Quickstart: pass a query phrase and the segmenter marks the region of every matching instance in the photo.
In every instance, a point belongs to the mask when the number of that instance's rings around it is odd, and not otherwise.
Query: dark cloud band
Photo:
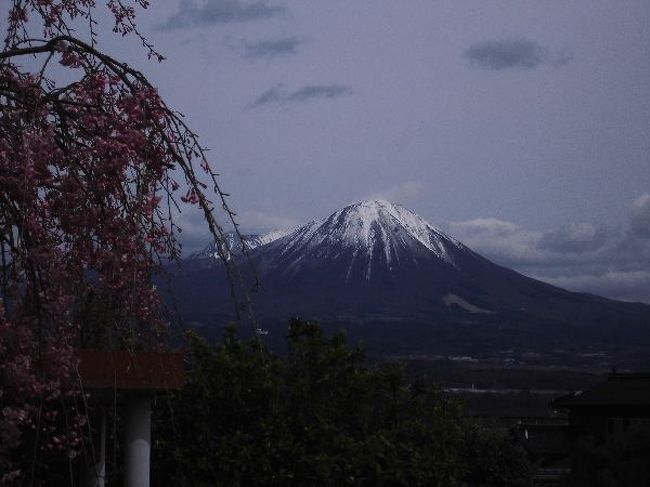
[[[188,27],[205,27],[210,25],[252,21],[276,16],[285,12],[284,7],[270,5],[267,1],[259,0],[255,1],[235,0],[209,0],[199,5],[194,0],[183,0],[177,13],[173,15],[163,24],[159,26],[159,30],[171,30]]]
[[[240,53],[245,57],[253,59],[266,58],[273,58],[283,56],[297,55],[299,46],[303,42],[296,37],[285,37],[283,38],[266,40],[255,42],[245,42],[234,49]]]
[[[533,41],[523,38],[480,42],[473,45],[465,51],[464,55],[474,67],[489,70],[524,69],[531,69],[545,64],[557,67],[562,66],[570,62],[571,58],[567,53],[552,55],[544,48]]]
[[[273,103],[280,104],[305,102],[317,99],[331,99],[350,94],[352,90],[347,86],[336,84],[328,85],[307,85],[299,89],[292,92],[283,91],[280,87],[275,87],[268,90],[261,94],[253,103],[254,107]]]

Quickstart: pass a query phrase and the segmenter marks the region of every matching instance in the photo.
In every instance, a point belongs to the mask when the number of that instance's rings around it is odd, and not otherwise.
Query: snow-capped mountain
[[[221,259],[218,250],[220,244],[224,255],[227,259],[231,258],[233,254],[241,254],[244,249],[249,251],[278,239],[288,234],[292,230],[277,230],[259,235],[255,234],[238,236],[235,232],[228,232],[224,234],[223,241],[219,244],[211,243],[207,245],[199,251],[195,252],[188,256],[188,260],[212,259],[210,258]]]
[[[376,248],[380,248],[384,254],[386,263],[390,264],[397,256],[399,247],[408,246],[408,240],[415,240],[440,258],[449,262],[449,257],[446,247],[450,245],[460,247],[460,243],[446,235],[411,211],[400,205],[381,200],[363,202],[347,206],[323,220],[311,222],[291,232],[286,244],[287,249],[310,249],[326,246],[346,247],[359,251],[373,252]]]
[[[441,231],[404,206],[383,200],[372,200],[349,205],[324,219],[316,220],[290,230],[278,230],[260,235],[249,235],[240,240],[233,232],[227,234],[224,246],[227,251],[239,253],[243,245],[250,250],[276,242],[287,268],[294,271],[300,269],[300,262],[307,256],[322,259],[331,258],[337,260],[351,253],[350,273],[358,260],[365,262],[365,275],[367,280],[371,279],[374,263],[389,269],[400,265],[400,258],[413,259],[415,254],[431,253],[444,262],[455,265],[451,256],[454,249],[468,249],[459,242]],[[192,255],[192,259],[218,256],[213,243],[201,251]]]
[[[241,256],[235,239],[226,243],[243,273],[244,286],[236,286],[240,291],[252,288],[254,270],[262,285],[262,290],[251,295],[259,320],[266,326],[283,326],[289,316],[299,315],[341,325],[360,333],[362,338],[395,337],[412,347],[440,345],[451,341],[462,347],[483,347],[494,341],[500,347],[542,342],[556,346],[581,337],[617,344],[623,335],[650,337],[650,305],[620,303],[595,296],[570,292],[524,276],[490,262],[400,204],[374,200],[349,205],[320,220],[315,220],[293,229],[245,238],[243,243],[249,248],[250,261]],[[182,312],[196,322],[226,321],[231,318],[232,299],[223,264],[209,251],[192,259],[173,276],[174,292]]]
[[[347,275],[348,279],[357,259],[365,263],[365,276],[368,281],[372,277],[373,265],[381,265],[389,270],[400,265],[400,259],[410,258],[419,253],[429,252],[444,262],[453,265],[451,249],[463,248],[462,244],[442,232],[411,211],[400,205],[382,200],[375,200],[349,205],[323,220],[313,221],[290,232],[279,242],[282,248],[281,253],[284,257],[293,256],[287,263],[290,268],[297,270],[305,256],[338,259],[352,253]],[[280,240],[281,237],[268,241]]]

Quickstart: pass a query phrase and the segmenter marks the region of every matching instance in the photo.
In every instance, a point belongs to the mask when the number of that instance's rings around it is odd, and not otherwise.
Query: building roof
[[[83,387],[87,389],[98,389],[142,391],[165,390],[181,390],[185,382],[183,354],[176,352],[139,352],[117,351],[106,352],[93,350],[80,350],[77,354],[79,361],[79,371]]]
[[[558,398],[553,401],[553,405],[558,408],[566,408],[588,406],[650,406],[650,374],[630,373],[615,374],[611,375],[603,382],[590,389],[584,391],[580,391],[564,396]]]

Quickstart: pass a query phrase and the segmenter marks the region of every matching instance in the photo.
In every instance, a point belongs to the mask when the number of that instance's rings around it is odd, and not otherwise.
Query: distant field
[[[562,417],[563,413],[554,412],[550,406],[551,399],[567,393],[588,388],[600,381],[609,373],[608,369],[592,367],[564,366],[558,364],[548,365],[508,365],[500,363],[470,362],[466,359],[462,360],[439,359],[433,360],[414,359],[406,360],[403,356],[400,360],[413,376],[426,376],[438,383],[450,397],[457,398],[465,404],[467,414],[471,416],[504,417]]]

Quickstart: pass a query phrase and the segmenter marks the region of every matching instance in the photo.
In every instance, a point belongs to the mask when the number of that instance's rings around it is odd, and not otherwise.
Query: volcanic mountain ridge
[[[403,350],[454,348],[463,351],[485,348],[521,347],[533,350],[540,347],[616,347],[631,342],[650,343],[650,306],[638,303],[623,303],[588,294],[570,292],[527,277],[487,260],[402,205],[381,200],[372,200],[346,206],[324,219],[312,221],[291,230],[245,238],[241,243],[232,236],[224,245],[243,271],[244,289],[251,289],[254,279],[247,269],[254,268],[262,287],[251,295],[257,319],[263,327],[281,329],[289,317],[298,315],[348,330],[354,338]],[[233,304],[223,263],[214,258],[214,247],[189,258],[173,275],[173,292],[182,314],[205,327],[232,319]],[[248,248],[251,267],[240,254],[243,244]]]

